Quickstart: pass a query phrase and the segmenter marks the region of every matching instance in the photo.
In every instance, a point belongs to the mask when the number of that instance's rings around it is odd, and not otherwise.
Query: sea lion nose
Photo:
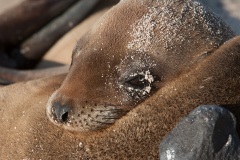
[[[55,103],[54,103],[52,107],[53,107],[53,113],[58,121],[63,123],[66,122],[67,122],[69,114],[70,109],[69,108],[67,105],[62,105],[61,103],[57,102]]]

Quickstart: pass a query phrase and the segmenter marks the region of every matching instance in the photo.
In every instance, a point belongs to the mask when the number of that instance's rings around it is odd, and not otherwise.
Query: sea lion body
[[[158,159],[159,153],[159,145],[164,136],[173,128],[180,119],[201,104],[234,104],[239,103],[240,95],[239,85],[240,69],[240,38],[235,36],[231,30],[210,12],[201,7],[197,1],[138,1],[122,0],[119,4],[109,11],[78,43],[74,51],[72,65],[66,78],[62,76],[14,85],[1,89],[0,100],[4,107],[0,108],[1,123],[0,132],[1,159],[49,159],[53,158],[58,159]],[[180,26],[170,22],[181,14],[183,18],[179,22]],[[238,119],[239,108],[229,108]],[[157,19],[161,20],[158,25],[153,24]],[[214,29],[214,25],[209,25],[217,23],[218,27]],[[45,105],[48,100],[47,115]],[[100,112],[106,119],[100,118]],[[101,123],[94,122],[99,119]],[[179,39],[180,35],[184,36]],[[57,105],[60,109],[55,108]]]

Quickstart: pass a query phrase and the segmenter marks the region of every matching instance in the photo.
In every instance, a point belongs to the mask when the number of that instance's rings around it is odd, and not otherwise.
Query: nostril
[[[53,113],[59,122],[67,122],[69,114],[69,108],[65,105],[61,105],[61,104],[57,102],[58,103],[54,103],[53,108]]]
[[[67,112],[63,114],[62,117],[62,121],[65,122],[68,120],[68,112]]]

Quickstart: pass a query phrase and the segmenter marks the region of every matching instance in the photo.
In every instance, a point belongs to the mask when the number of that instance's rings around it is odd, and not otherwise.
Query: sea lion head
[[[158,91],[167,83],[185,72],[194,65],[198,63],[207,56],[215,49],[227,40],[235,36],[233,32],[218,18],[204,7],[199,2],[191,0],[148,1],[146,0],[122,0],[102,17],[89,32],[78,41],[72,55],[72,63],[68,74],[60,88],[53,93],[48,102],[47,107],[47,115],[53,123],[71,131],[84,132],[94,131],[108,127],[139,104]]]

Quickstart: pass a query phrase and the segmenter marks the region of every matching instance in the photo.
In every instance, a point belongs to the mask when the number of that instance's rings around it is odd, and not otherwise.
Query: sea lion
[[[166,46],[159,46],[167,56],[172,54],[171,58],[159,67],[158,63],[164,56],[160,57],[156,54],[150,54],[154,48],[148,46],[157,43],[141,43],[133,40],[136,34],[127,34],[121,30],[129,31],[133,24],[141,24],[141,20],[148,12],[150,4],[173,4],[172,1],[144,1],[140,2],[123,0],[106,15],[78,44],[73,57],[73,62],[69,73],[61,86],[64,75],[56,77],[12,85],[1,89],[0,98],[1,105],[0,112],[0,146],[4,146],[0,150],[1,159],[49,159],[53,158],[58,159],[157,159],[159,154],[158,149],[159,143],[182,117],[201,104],[235,104],[239,102],[240,55],[240,36],[223,43],[235,35],[223,23],[209,12],[198,12],[187,6],[188,16],[195,13],[209,13],[208,20],[202,22],[219,22],[220,30],[224,30],[223,35],[209,29],[205,23],[196,24],[193,19],[191,25],[195,24],[195,31],[191,31],[188,27],[183,29],[180,33],[197,32],[199,27],[202,33],[197,36],[185,34],[187,38],[182,42],[185,46],[180,49],[174,47],[178,41],[173,43],[169,41]],[[126,103],[120,99],[128,96],[129,104],[121,108],[128,113],[112,124],[92,125],[88,128],[64,125],[68,123],[68,116],[71,118],[73,111],[69,112],[66,122],[61,119],[50,122],[45,114],[45,106],[49,97],[61,84],[60,90],[55,92],[48,103],[48,107],[52,107],[53,102],[59,101],[61,94],[75,96],[84,99],[89,98],[88,104],[105,97],[105,93],[111,93],[108,100]],[[128,89],[120,88],[119,97],[115,98],[114,83],[112,88],[100,88],[99,84],[105,86],[105,78],[109,78],[112,82],[116,82],[113,76],[122,75],[123,80],[130,80],[128,84],[145,85],[139,89]],[[116,63],[116,70],[111,77],[101,77],[103,72],[108,73],[108,69],[112,68]],[[177,1],[173,2],[181,2],[175,9],[181,9],[181,4],[198,5],[196,1]],[[136,47],[141,49],[126,57],[123,51],[126,45],[127,50],[132,50]],[[150,70],[136,71],[133,67],[138,64]],[[229,108],[238,119],[239,108]],[[178,58],[182,58],[187,64],[178,64]],[[130,78],[135,78],[133,72],[141,75],[135,79],[126,79],[130,74]],[[71,82],[80,88],[70,87],[66,82]],[[165,9],[170,9],[175,13],[174,6],[169,5]],[[54,115],[49,108],[48,115],[51,119]],[[118,27],[123,27],[118,31],[108,33]],[[133,33],[145,33],[139,28]],[[83,72],[87,67],[92,74]],[[127,20],[126,26],[121,25],[123,20]],[[130,65],[132,58],[138,62]],[[127,40],[116,44],[121,38]],[[97,44],[96,49],[92,45],[93,41]],[[142,50],[147,52],[143,55],[139,54]],[[103,69],[98,73],[94,72],[99,68]],[[132,22],[127,18],[132,14]],[[84,111],[89,111],[87,107],[93,107],[89,104]],[[137,82],[143,79],[144,74],[144,83]],[[80,95],[71,95],[71,91]],[[149,83],[152,83],[149,94]],[[74,73],[82,73],[80,77]],[[97,103],[97,107],[101,107],[101,103]],[[175,17],[166,13],[165,16]],[[109,57],[102,52],[109,53]],[[160,67],[163,71],[156,71]],[[99,52],[90,52],[94,49]],[[131,13],[133,9],[138,12]],[[113,17],[119,17],[118,21]],[[109,65],[105,66],[102,61]],[[145,90],[138,92],[141,88]],[[196,16],[196,20],[201,17]],[[101,30],[106,32],[96,32]],[[106,36],[110,38],[108,42]],[[170,66],[165,64],[175,64]],[[110,82],[106,84],[112,86]],[[192,20],[187,16],[186,19]],[[128,92],[122,95],[124,91]],[[195,39],[200,41],[193,41]]]
[[[240,55],[240,37],[236,37],[224,44],[208,57],[188,72],[180,76],[167,84],[153,95],[133,109],[125,116],[118,120],[115,124],[108,128],[97,132],[93,132],[86,135],[79,133],[72,134],[61,127],[55,125],[49,121],[45,114],[45,106],[49,97],[61,84],[66,75],[62,75],[44,79],[15,84],[0,89],[0,147],[0,159],[54,159],[84,159],[158,159],[159,151],[159,144],[163,138],[175,125],[181,118],[189,113],[200,104],[228,104],[226,103],[235,104],[239,102],[240,95],[238,87],[240,83],[239,81]],[[228,107],[237,118],[237,128],[239,128],[239,108]]]
[[[62,85],[51,97],[47,106],[47,115],[52,122],[71,131],[84,132],[94,131],[105,128],[112,125],[113,123],[146,99],[165,86],[168,82],[173,80],[193,67],[209,56],[216,48],[235,35],[229,27],[202,6],[199,2],[190,0],[186,1],[179,0],[169,1],[133,1],[123,0],[116,6],[111,9],[92,29],[85,37],[81,38],[73,52],[72,65],[68,74]],[[109,32],[109,27],[112,28],[113,32]],[[119,18],[113,18],[113,15]],[[122,11],[126,8],[126,12]]]

